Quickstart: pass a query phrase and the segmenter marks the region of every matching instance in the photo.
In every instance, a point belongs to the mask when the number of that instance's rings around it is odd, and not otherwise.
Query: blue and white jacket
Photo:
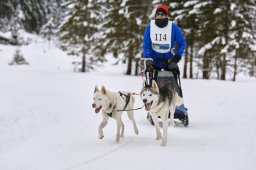
[[[159,53],[153,50],[152,47],[152,43],[150,37],[150,24],[148,24],[144,33],[143,46],[144,57],[147,58],[152,58],[154,61],[154,66],[160,69],[164,69],[167,68],[167,61],[174,58],[174,56],[171,50],[169,52],[165,53]],[[186,42],[183,36],[181,31],[177,25],[173,23],[172,22],[172,26],[171,43],[171,49],[173,49],[175,44],[177,44],[176,54],[182,56],[186,47]]]

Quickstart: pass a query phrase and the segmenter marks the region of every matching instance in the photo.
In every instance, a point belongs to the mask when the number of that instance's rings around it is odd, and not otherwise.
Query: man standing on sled
[[[155,20],[151,20],[150,24],[148,24],[144,33],[143,45],[144,59],[144,73],[150,72],[153,70],[159,70],[157,71],[163,70],[172,71],[173,75],[176,82],[180,97],[182,97],[182,94],[179,75],[180,75],[179,68],[177,64],[180,60],[185,50],[186,46],[186,42],[179,27],[171,21],[169,21],[168,14],[168,5],[159,5],[156,10],[155,16]],[[184,116],[187,118],[187,109],[183,105],[176,109],[174,117],[178,118],[183,120]],[[157,79],[157,72],[153,72],[148,78],[146,74],[146,85],[151,86],[152,79]],[[174,46],[177,45],[175,52],[174,51]],[[179,85],[177,84],[179,79]]]

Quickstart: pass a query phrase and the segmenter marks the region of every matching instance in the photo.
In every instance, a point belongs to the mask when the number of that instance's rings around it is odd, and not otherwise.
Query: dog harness
[[[107,113],[108,116],[111,117],[112,117],[112,111],[111,113]],[[112,106],[112,104],[110,104],[108,109],[110,109]],[[114,106],[113,109],[114,111]]]
[[[130,95],[131,97],[130,93],[126,94],[123,93],[119,91],[119,93],[118,91],[119,95],[126,101],[126,103],[123,109],[124,110],[116,110],[119,111],[125,111],[126,108],[129,103],[130,99]],[[113,111],[109,113],[106,114],[110,117],[114,116],[113,115],[113,112],[112,114]],[[108,109],[110,109],[112,107],[112,103],[110,104]],[[114,105],[113,109],[114,111],[115,106]]]

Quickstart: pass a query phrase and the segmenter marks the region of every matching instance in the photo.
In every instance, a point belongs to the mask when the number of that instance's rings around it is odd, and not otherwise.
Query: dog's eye
[[[98,100],[102,100],[100,97]]]
[[[152,94],[148,95],[151,96],[152,96]]]
[[[145,94],[142,95],[145,96]]]

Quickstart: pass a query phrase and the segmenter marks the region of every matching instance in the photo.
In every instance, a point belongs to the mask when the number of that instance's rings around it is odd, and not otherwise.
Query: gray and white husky
[[[104,136],[103,132],[103,128],[106,126],[108,121],[110,117],[114,118],[116,120],[117,124],[116,142],[118,143],[120,139],[120,137],[123,137],[124,133],[124,125],[122,120],[122,116],[123,110],[127,110],[128,116],[131,121],[132,121],[135,134],[139,134],[134,117],[134,113],[132,109],[134,108],[135,97],[127,92],[112,92],[108,90],[103,86],[102,85],[101,91],[96,85],[95,88],[93,97],[94,103],[93,101],[92,107],[95,108],[95,113],[99,113],[102,109],[102,113],[103,119],[99,126],[98,131],[99,137],[101,140]]]
[[[166,146],[167,142],[168,122],[168,115],[170,111],[170,126],[174,126],[174,114],[176,106],[181,106],[179,105],[183,104],[183,99],[179,97],[172,83],[169,80],[161,81],[158,85],[154,79],[151,87],[146,87],[145,84],[145,80],[143,83],[143,87],[141,91],[140,96],[142,100],[145,105],[145,109],[148,111],[152,118],[156,129],[156,140],[162,139],[161,147],[162,146]],[[160,130],[158,119],[158,116],[160,116],[162,120],[163,130],[163,138],[162,138],[162,134]]]

